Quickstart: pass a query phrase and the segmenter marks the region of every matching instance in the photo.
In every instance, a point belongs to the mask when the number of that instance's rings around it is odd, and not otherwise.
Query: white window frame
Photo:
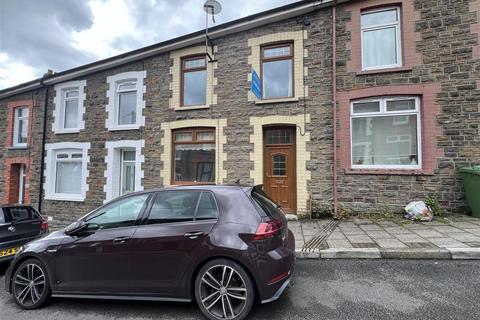
[[[78,81],[72,81],[55,85],[54,89],[56,93],[54,100],[54,107],[53,114],[54,120],[52,124],[52,131],[56,134],[75,133],[79,133],[80,131],[85,129],[85,121],[84,119],[86,94],[85,95],[86,80],[80,80]],[[66,93],[72,90],[78,90],[78,105],[77,126],[74,128],[65,128],[64,125],[65,116],[66,98]]]
[[[350,108],[350,161],[352,169],[389,169],[412,170],[417,170],[422,169],[422,145],[421,126],[420,97],[416,96],[399,96],[395,97],[380,97],[365,99],[351,101]],[[400,115],[415,115],[417,118],[417,165],[362,165],[354,164],[353,159],[353,119],[358,118],[399,116]],[[390,111],[386,111],[387,101],[411,100],[415,99],[415,110]],[[364,103],[367,102],[379,102],[380,108],[380,112],[373,112],[353,113],[354,104],[359,103]]]
[[[128,130],[135,130],[145,125],[145,118],[143,114],[143,110],[145,107],[144,93],[147,91],[144,85],[144,78],[146,78],[146,71],[133,71],[131,72],[126,72],[107,77],[107,82],[109,85],[107,92],[108,103],[106,109],[108,116],[106,120],[106,127],[109,131]],[[136,124],[118,125],[119,98],[119,93],[126,91],[118,91],[119,85],[126,83],[127,82],[136,82]],[[133,90],[126,90],[131,91]]]
[[[89,189],[87,179],[89,175],[88,164],[90,162],[90,158],[88,155],[88,151],[90,148],[90,143],[72,142],[62,142],[58,143],[45,144],[46,154],[45,165],[45,174],[44,172],[45,180],[44,186],[45,194],[45,199],[50,200],[83,202],[86,198],[86,194]],[[81,193],[77,195],[61,193],[57,193],[55,188],[56,184],[56,155],[59,153],[82,153]]]
[[[135,191],[139,191],[144,190],[142,183],[142,179],[144,178],[144,172],[142,167],[145,160],[142,151],[145,145],[144,140],[121,140],[119,141],[106,141],[107,156],[105,157],[106,169],[104,172],[104,176],[106,179],[106,183],[104,186],[105,198],[104,203],[105,203],[119,196],[120,196],[121,180],[121,168],[122,150],[135,150]]]
[[[30,132],[29,124],[30,108],[27,106],[19,106],[14,108],[14,117],[13,136],[12,147],[17,148],[25,148],[28,146],[29,130]],[[23,143],[18,143],[18,139],[20,135],[19,129],[19,125],[20,121],[23,121],[23,124],[27,126],[27,142]],[[20,110],[27,110],[27,114],[25,116],[19,117],[18,113],[19,111]]]
[[[377,70],[381,69],[396,68],[401,67],[403,64],[402,60],[401,31],[401,12],[400,7],[394,6],[396,7],[389,7],[377,9],[372,10],[362,11],[360,17],[361,43],[361,51],[362,71]],[[365,57],[364,50],[365,46],[364,41],[364,33],[370,31],[374,31],[388,28],[395,27],[396,31],[396,53],[397,63],[395,64],[384,65],[369,67],[365,67]],[[395,23],[388,23],[382,24],[366,27],[361,27],[361,20],[363,15],[381,12],[386,11],[394,10],[394,8],[397,12],[398,21]]]
[[[120,151],[120,173],[119,194],[121,195],[126,195],[124,194],[123,194],[124,184],[124,179],[125,175],[124,164],[127,163],[134,164],[135,170],[135,177],[136,175],[136,160],[130,160],[125,160],[125,152],[135,152],[135,159],[136,159],[136,151],[134,148],[133,150],[129,148],[122,148]],[[134,186],[134,191],[136,191]]]

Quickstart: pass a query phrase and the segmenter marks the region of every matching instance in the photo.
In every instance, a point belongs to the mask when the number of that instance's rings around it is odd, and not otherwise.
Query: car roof
[[[214,192],[218,192],[222,190],[228,190],[237,189],[241,190],[245,192],[248,192],[257,186],[252,185],[230,184],[193,184],[191,185],[171,185],[163,187],[153,188],[141,191],[130,193],[124,196],[129,196],[137,194],[142,194],[156,192],[164,191],[187,190],[206,190]]]

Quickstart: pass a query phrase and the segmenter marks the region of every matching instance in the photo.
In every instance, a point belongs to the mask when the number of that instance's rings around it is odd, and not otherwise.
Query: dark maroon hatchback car
[[[169,301],[190,301],[194,298],[204,315],[210,319],[242,319],[246,317],[256,300],[266,303],[277,299],[289,284],[295,263],[293,234],[288,230],[286,219],[281,209],[267,197],[260,187],[228,186],[217,185],[213,186],[185,186],[159,189],[133,193],[114,200],[88,214],[65,229],[29,243],[22,247],[7,271],[6,278],[6,288],[13,296],[18,305],[25,309],[33,309],[41,306],[51,297]]]

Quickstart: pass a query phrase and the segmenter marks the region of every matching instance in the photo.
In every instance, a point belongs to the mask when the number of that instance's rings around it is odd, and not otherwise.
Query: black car
[[[48,224],[47,220],[43,218],[37,210],[30,206],[24,205],[8,205],[0,207],[0,263],[7,261],[12,260],[19,248],[23,245],[42,236],[48,232]]]
[[[289,230],[283,211],[262,191],[261,186],[241,186],[201,185],[163,188],[132,193],[114,200],[93,211],[63,230],[55,231],[47,236],[26,245],[18,252],[6,273],[6,290],[12,293],[17,304],[24,309],[34,309],[40,307],[51,297],[164,301],[196,301],[204,315],[209,319],[245,319],[256,300],[265,303],[278,299],[289,283],[294,269],[294,236]]]

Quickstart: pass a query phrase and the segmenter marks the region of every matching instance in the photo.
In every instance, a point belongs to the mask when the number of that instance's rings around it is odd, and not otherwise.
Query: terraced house
[[[3,202],[32,202],[53,218],[53,224],[61,225],[107,201],[132,191],[167,185],[214,183],[258,183],[290,213],[301,214],[342,205],[358,211],[374,211],[381,207],[401,208],[412,200],[434,194],[450,211],[462,211],[466,207],[458,167],[480,162],[479,107],[480,90],[479,0],[403,0],[325,1],[302,1],[210,28],[210,45],[205,47],[205,32],[201,31],[66,71],[47,74],[42,78],[0,91],[0,140],[5,141],[0,157],[0,197]],[[251,91],[252,77],[260,80],[261,93],[257,96]]]

